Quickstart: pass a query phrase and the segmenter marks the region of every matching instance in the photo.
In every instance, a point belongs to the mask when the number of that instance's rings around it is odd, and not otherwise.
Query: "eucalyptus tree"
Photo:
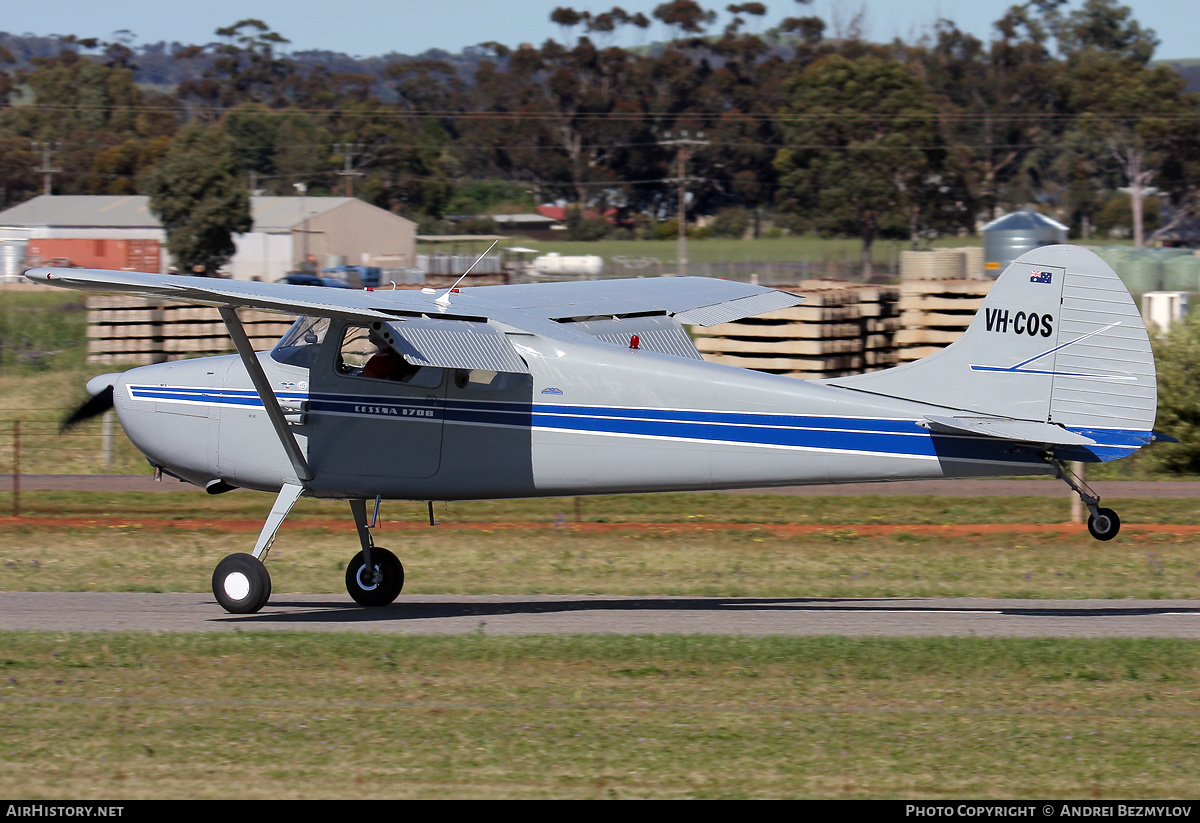
[[[783,144],[774,162],[780,175],[779,204],[826,232],[860,237],[864,270],[869,273],[871,246],[888,221],[919,222],[920,192],[935,163],[931,153],[936,144],[938,111],[921,81],[901,62],[870,55],[853,60],[834,54],[789,78],[785,85]]]
[[[240,174],[240,169],[233,141],[218,127],[195,120],[177,134],[165,156],[149,175],[146,186],[150,199],[150,209],[159,218],[167,237],[167,249],[179,271],[215,274],[233,255],[236,250],[232,235],[249,231],[252,226],[249,198]]]

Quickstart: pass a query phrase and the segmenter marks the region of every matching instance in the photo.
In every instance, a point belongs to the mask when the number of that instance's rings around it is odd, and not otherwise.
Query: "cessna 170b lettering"
[[[705,362],[684,327],[708,326],[798,305],[803,297],[737,282],[690,277],[571,282],[429,290],[344,290],[127,272],[40,268],[26,273],[34,282],[217,306],[238,354],[154,364],[93,378],[74,421],[114,407],[125,432],[158,470],[217,493],[240,487],[277,495],[252,552],[229,555],[216,566],[212,591],[230,613],[255,613],[267,603],[272,583],[263,562],[283,520],[300,496],[348,500],[362,546],[346,570],[349,595],[365,606],[389,605],[403,588],[404,568],[395,554],[373,544],[367,502],[384,499],[451,500],[738,488],[955,477],[1055,474],[1071,486],[1090,510],[1089,531],[1101,541],[1113,538],[1120,519],[1067,470],[1067,461],[1104,462],[1127,456],[1155,439],[1156,376],[1146,329],[1131,297],[1113,270],[1089,250],[1060,244],[1025,253],[1001,274],[968,330],[956,343],[918,362],[862,375],[807,381]],[[271,352],[254,353],[235,310],[246,307],[301,315]]]

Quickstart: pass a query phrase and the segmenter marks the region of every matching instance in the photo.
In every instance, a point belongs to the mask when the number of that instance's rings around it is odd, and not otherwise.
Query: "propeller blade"
[[[109,385],[83,403],[60,423],[60,433],[65,431],[80,423],[102,414],[112,409],[114,405],[113,396],[114,390],[113,386]]]

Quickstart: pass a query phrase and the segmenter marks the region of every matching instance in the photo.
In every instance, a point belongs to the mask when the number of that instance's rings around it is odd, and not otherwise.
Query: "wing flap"
[[[1050,445],[1096,445],[1097,441],[1053,424],[1042,422],[1001,418],[933,416],[927,415],[924,419],[924,426],[934,432],[982,436],[1024,443]]]
[[[591,335],[597,339],[624,347],[630,346],[632,337],[636,335],[639,339],[639,349],[696,360],[703,359],[687,332],[675,319],[664,314],[650,316],[621,319],[605,318],[565,323],[566,327]]]
[[[711,326],[731,322],[752,316],[799,305],[803,302],[805,298],[776,290],[772,290],[758,294],[729,300],[676,313],[677,320],[690,325]]]
[[[620,317],[664,311],[691,325],[711,325],[801,304],[805,297],[746,283],[701,277],[650,277],[639,278],[483,287],[466,291],[479,298],[523,313],[561,322],[592,317]]]

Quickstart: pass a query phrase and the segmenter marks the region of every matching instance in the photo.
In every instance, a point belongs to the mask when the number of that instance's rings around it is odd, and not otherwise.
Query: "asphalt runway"
[[[258,615],[227,615],[209,594],[188,593],[0,592],[0,630],[32,630],[62,632],[150,632],[296,631],[506,635],[561,634],[653,635],[658,634],[846,636],[1131,637],[1200,638],[1200,600],[1043,600],[629,597],[599,596],[402,595],[394,605],[379,609],[361,609],[345,596],[278,594]]]

